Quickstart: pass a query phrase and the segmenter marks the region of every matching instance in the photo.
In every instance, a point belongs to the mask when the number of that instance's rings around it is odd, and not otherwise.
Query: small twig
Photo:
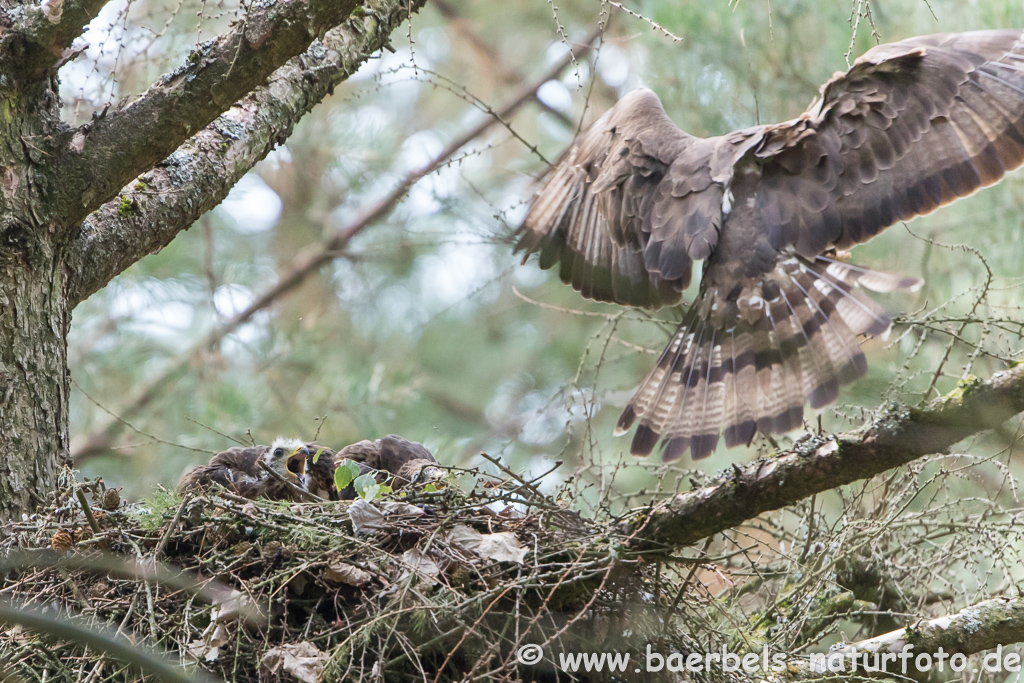
[[[196,420],[190,417],[186,416],[186,420],[206,429],[211,432],[236,443],[241,446],[245,446],[244,442],[236,438],[222,432],[210,426]]]
[[[816,493],[811,495],[809,503],[810,507],[807,535],[804,546],[798,560],[799,564],[803,564],[806,559],[810,549],[815,530],[815,515]]]
[[[311,502],[326,502],[326,500],[314,494],[299,487],[268,466],[262,459],[259,463],[260,467],[270,474],[274,478],[278,481],[284,484],[293,492],[297,494],[302,498],[308,499]]]
[[[94,534],[100,534],[101,530],[92,512],[89,504],[81,487],[76,487],[75,491],[79,502],[83,510],[88,523]]]
[[[183,499],[170,523],[164,533],[154,551],[153,558],[156,561],[164,551],[171,536],[178,524],[187,504],[191,500],[190,496]]]
[[[526,489],[538,497],[544,499],[543,494],[530,482],[526,480],[505,466],[497,459],[484,452],[480,452],[481,456],[498,467],[506,475],[517,481]]]

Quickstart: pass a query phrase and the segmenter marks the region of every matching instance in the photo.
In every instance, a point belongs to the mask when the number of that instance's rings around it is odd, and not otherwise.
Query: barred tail
[[[661,440],[664,461],[677,459],[689,449],[694,459],[706,458],[715,450],[723,433],[727,447],[750,443],[756,431],[768,434],[786,432],[801,425],[805,402],[818,409],[836,400],[839,386],[866,374],[867,364],[856,337],[861,334],[876,336],[886,334],[892,323],[881,307],[860,292],[861,287],[880,292],[917,289],[922,281],[873,271],[818,256],[813,262],[795,256],[781,262],[755,286],[723,296],[720,288],[707,288],[690,310],[654,368],[641,385],[620,418],[615,433],[623,433],[640,420],[629,451],[636,456],[647,456]]]

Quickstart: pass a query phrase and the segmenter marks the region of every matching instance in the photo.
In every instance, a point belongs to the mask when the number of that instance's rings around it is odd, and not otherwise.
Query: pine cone
[[[94,535],[90,527],[75,527],[73,534],[74,542],[77,543],[93,538]]]
[[[113,511],[119,507],[121,501],[120,500],[119,489],[107,489],[103,494],[101,502],[102,507],[106,510]]]
[[[71,532],[65,529],[59,529],[53,536],[51,540],[51,545],[54,550],[60,553],[70,550],[75,544],[74,538]]]

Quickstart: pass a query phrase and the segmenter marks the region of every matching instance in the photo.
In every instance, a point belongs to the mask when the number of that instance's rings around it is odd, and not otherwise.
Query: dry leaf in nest
[[[246,608],[248,601],[248,597],[239,591],[232,589],[228,594],[217,597],[213,601],[215,607],[211,614],[211,621],[219,623],[224,623],[238,619],[239,615]]]
[[[337,583],[342,583],[357,587],[361,587],[369,584],[373,580],[373,575],[357,567],[343,562],[330,564],[326,570],[324,576],[326,580]]]
[[[358,499],[352,503],[349,509],[349,516],[353,526],[353,530],[356,535],[369,534],[376,530],[381,528],[385,515],[371,503],[363,499]]]
[[[300,572],[291,578],[286,584],[295,594],[300,596],[304,594],[305,590],[309,583],[308,579]]]
[[[417,546],[404,552],[400,559],[403,569],[399,576],[400,581],[414,574],[427,579],[432,583],[441,571],[438,564],[430,557],[421,551]]]
[[[282,671],[287,673],[303,683],[320,683],[325,666],[330,657],[308,641],[303,641],[298,643],[284,645],[272,648],[265,653],[262,659],[262,664],[270,674],[274,675]]]
[[[455,525],[446,537],[448,541],[483,558],[501,562],[515,562],[520,564],[524,562],[528,549],[522,547],[517,537],[511,532],[502,532],[487,534],[483,534],[465,525]]]
[[[65,529],[59,529],[53,536],[51,540],[51,547],[58,552],[65,552],[71,549],[75,542],[71,532]]]
[[[197,661],[204,660],[208,662],[212,662],[218,660],[220,648],[227,644],[230,640],[227,627],[223,624],[215,624],[211,623],[207,630],[208,633],[212,627],[212,633],[207,641],[206,637],[191,641],[187,647],[187,654]]]
[[[348,512],[353,526],[353,530],[357,535],[366,534],[385,528],[384,521],[386,517],[397,516],[423,516],[425,512],[423,508],[408,503],[387,501],[380,503],[379,507],[364,499],[357,499],[350,506]]]

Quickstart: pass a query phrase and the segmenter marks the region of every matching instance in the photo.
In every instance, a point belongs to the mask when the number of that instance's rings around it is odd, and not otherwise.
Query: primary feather
[[[800,426],[805,402],[819,408],[837,399],[839,385],[863,376],[867,367],[857,336],[886,334],[892,321],[861,289],[885,292],[918,288],[922,281],[873,271],[830,259],[827,252],[866,241],[889,225],[923,214],[994,183],[1024,161],[1024,50],[1019,29],[924,36],[875,47],[823,86],[819,100],[797,119],[705,139],[688,135],[671,123],[655,93],[641,88],[628,94],[575,141],[535,199],[518,235],[517,251],[539,252],[541,268],[559,266],[561,279],[591,299],[653,308],[676,303],[690,280],[694,260],[705,260],[699,294],[671,341],[622,414],[616,430],[623,433],[638,423],[630,451],[643,457],[663,442],[665,459],[676,459],[689,449],[695,459],[711,454],[723,434],[727,445],[749,443],[756,432],[779,433]]]

